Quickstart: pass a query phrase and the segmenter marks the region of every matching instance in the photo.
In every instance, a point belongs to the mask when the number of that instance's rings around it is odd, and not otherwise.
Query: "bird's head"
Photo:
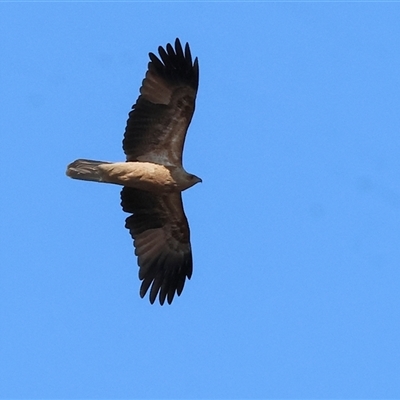
[[[202,182],[202,179],[193,174],[187,174],[186,177],[186,185],[185,189],[189,188],[193,186],[198,183]]]
[[[202,182],[202,179],[193,174],[188,173],[184,172],[184,176],[181,177],[184,179],[180,179],[182,189],[180,190],[185,190],[191,187],[200,182]]]
[[[170,169],[173,177],[176,183],[178,188],[182,191],[187,189],[202,181],[202,179],[193,174],[189,173],[182,168],[178,168],[174,167]]]
[[[202,183],[202,179],[193,174],[191,174],[191,181],[194,183],[191,185],[194,185],[198,183]]]

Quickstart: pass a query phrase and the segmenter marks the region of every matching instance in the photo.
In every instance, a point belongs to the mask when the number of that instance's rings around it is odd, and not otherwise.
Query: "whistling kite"
[[[198,58],[193,61],[188,43],[183,50],[180,41],[176,39],[175,50],[171,44],[157,48],[161,59],[149,52],[150,62],[140,90],[140,94],[129,115],[123,141],[123,149],[126,155],[126,162],[115,163],[80,159],[68,165],[67,176],[76,179],[117,184],[123,186],[121,193],[121,204],[124,212],[133,214],[126,219],[126,226],[133,239],[139,267],[139,278],[142,282],[139,295],[143,298],[151,285],[149,301],[153,304],[158,294],[161,306],[166,298],[170,305],[176,293],[180,295],[183,289],[186,277],[190,279],[192,272],[192,257],[189,226],[183,208],[181,192],[202,181],[199,177],[186,172],[182,165],[182,154],[186,133],[194,112],[199,79]]]

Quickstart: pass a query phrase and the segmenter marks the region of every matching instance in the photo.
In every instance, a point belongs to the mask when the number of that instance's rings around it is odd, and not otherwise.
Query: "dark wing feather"
[[[171,44],[167,44],[166,50],[160,46],[158,50],[161,60],[153,53],[149,54],[150,60],[145,78],[140,89],[140,95],[129,114],[123,142],[123,148],[128,161],[145,161],[178,166],[182,164],[182,155],[185,137],[195,108],[195,100],[197,92],[199,79],[199,70],[197,57],[192,63],[191,51],[187,43],[183,52],[180,41],[176,38],[174,50]]]
[[[138,257],[139,271],[139,278],[143,281],[140,290],[140,296],[143,298],[150,287],[150,302],[153,304],[158,294],[161,306],[167,300],[170,305],[175,294],[180,295],[183,289],[186,278],[190,279],[192,274],[192,257],[189,226],[183,208],[181,193],[175,193],[159,195],[125,186],[121,192],[121,204],[124,211],[133,214],[126,219],[126,225],[134,241],[135,253]]]

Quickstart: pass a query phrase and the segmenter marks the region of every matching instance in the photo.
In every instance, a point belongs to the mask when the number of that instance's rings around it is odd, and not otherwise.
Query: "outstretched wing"
[[[140,295],[143,299],[151,284],[150,295],[150,301],[152,305],[159,294],[160,305],[164,304],[166,298],[170,305],[175,294],[180,295],[183,289],[186,278],[190,279],[192,272],[192,257],[189,226],[183,208],[181,193],[174,193],[162,195],[156,195],[152,193],[128,187],[124,187],[121,192],[121,204],[124,211],[133,214],[126,219],[126,225],[134,241],[135,253],[138,257],[139,271],[139,278],[143,281],[140,290]]]
[[[167,44],[165,49],[160,46],[158,49],[161,60],[153,53],[149,53],[150,60],[146,74],[141,87],[139,96],[129,115],[123,141],[123,148],[128,161],[145,161],[178,166],[182,164],[182,155],[185,137],[195,108],[195,100],[197,92],[199,79],[199,69],[197,57],[193,63],[188,42],[183,50],[180,41],[176,38],[174,50],[171,44]]]

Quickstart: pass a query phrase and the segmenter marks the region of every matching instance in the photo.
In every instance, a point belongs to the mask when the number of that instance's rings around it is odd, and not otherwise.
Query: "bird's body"
[[[68,166],[67,175],[75,179],[86,180],[115,184],[147,191],[157,194],[176,192],[180,192],[190,187],[199,182],[199,180],[193,179],[193,175],[187,173],[182,167],[170,166],[147,162],[116,162],[114,163],[79,159],[75,161]]]
[[[142,298],[150,287],[150,302],[153,303],[158,295],[161,305],[166,300],[171,303],[175,294],[181,295],[186,278],[190,279],[192,272],[192,256],[189,227],[183,209],[181,192],[202,181],[197,176],[187,173],[182,166],[182,154],[186,133],[194,112],[199,73],[197,57],[193,63],[188,44],[183,49],[178,38],[174,48],[168,43],[165,49],[159,47],[160,59],[151,53],[147,71],[140,90],[140,95],[130,113],[123,141],[123,147],[126,154],[126,162],[115,163],[82,159],[76,160],[67,167],[67,175],[75,179],[116,184],[124,186],[121,192],[121,204],[124,211],[133,214],[125,221],[134,241],[135,253],[138,257],[139,277],[142,281],[140,292]]]

